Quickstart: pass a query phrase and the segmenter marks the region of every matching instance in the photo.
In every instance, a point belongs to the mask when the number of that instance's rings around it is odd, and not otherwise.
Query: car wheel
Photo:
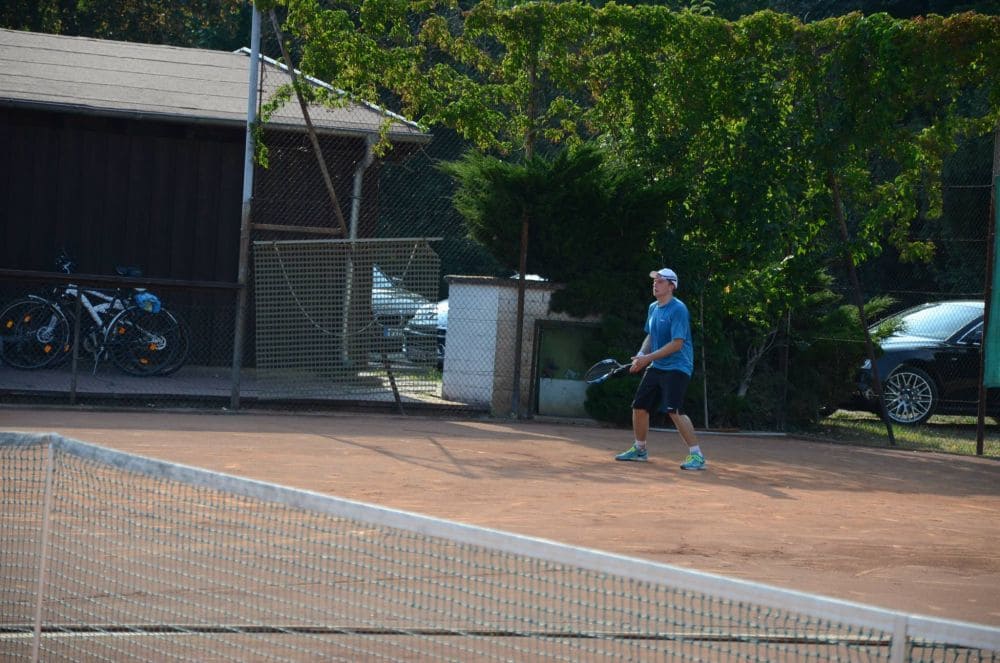
[[[933,413],[938,403],[938,391],[933,379],[923,370],[915,367],[901,366],[894,371],[885,382],[885,397],[887,414],[893,422],[904,425],[916,425],[924,423]]]

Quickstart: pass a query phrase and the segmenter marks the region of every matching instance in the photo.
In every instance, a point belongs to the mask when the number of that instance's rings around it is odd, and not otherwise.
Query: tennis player
[[[689,453],[680,467],[685,470],[704,470],[706,463],[690,418],[681,412],[686,389],[693,371],[693,348],[688,308],[673,295],[678,286],[678,278],[675,272],[667,267],[650,273],[655,301],[649,305],[645,327],[646,336],[637,355],[632,358],[630,373],[645,372],[632,402],[632,415],[634,442],[630,448],[614,458],[619,461],[648,461],[647,438],[651,413],[658,410],[667,412],[683,440],[688,444]]]

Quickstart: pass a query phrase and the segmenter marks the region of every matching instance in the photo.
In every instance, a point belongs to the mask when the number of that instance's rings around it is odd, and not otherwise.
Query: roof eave
[[[214,126],[239,129],[244,129],[246,125],[246,118],[227,118],[152,112],[140,110],[117,109],[77,104],[70,104],[35,100],[0,98],[0,106],[4,107],[78,114],[96,117],[104,117],[137,120],[149,120],[183,124],[196,124],[202,126]],[[315,127],[317,134],[352,137],[365,137],[380,134],[377,131],[339,127]],[[428,133],[396,132],[390,131],[388,135],[391,142],[427,144],[432,140]],[[302,131],[306,128],[300,124],[269,122],[267,128],[290,131]]]
[[[322,87],[336,94],[347,98],[353,103],[362,105],[375,112],[406,125],[418,131],[423,132],[417,123],[385,108],[367,101],[355,99],[350,93],[311,76],[305,75],[299,70],[295,69],[296,74],[302,76],[311,83],[317,86]],[[272,66],[288,71],[287,65],[267,56],[259,55],[260,59]],[[233,52],[244,54],[249,57],[252,51],[246,47],[242,47]]]

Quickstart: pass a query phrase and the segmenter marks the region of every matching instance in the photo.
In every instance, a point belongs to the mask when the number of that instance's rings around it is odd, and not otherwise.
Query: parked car
[[[372,310],[382,341],[382,351],[398,352],[404,349],[404,329],[421,310],[433,303],[425,297],[406,289],[398,280],[389,276],[377,265],[373,265],[372,284]]]
[[[435,303],[429,303],[421,307],[404,328],[405,348],[406,357],[415,362],[426,362],[435,361],[439,369],[443,367],[449,307],[448,298]]]
[[[880,329],[890,329],[889,335],[880,342],[882,352],[877,361],[889,418],[897,424],[912,425],[924,423],[935,413],[976,415],[978,406],[978,387],[980,375],[980,352],[983,338],[984,302],[975,300],[954,300],[922,304],[902,311],[871,327],[873,335]],[[871,363],[866,359],[859,372],[855,397],[849,408],[877,411],[877,402],[871,382]],[[987,399],[987,415],[994,416],[1000,415],[1000,389],[989,389]]]

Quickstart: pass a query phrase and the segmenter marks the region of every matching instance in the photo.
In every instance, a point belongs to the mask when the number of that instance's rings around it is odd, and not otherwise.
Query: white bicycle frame
[[[78,290],[77,286],[69,284],[63,292],[68,297],[79,298],[81,305],[87,312],[96,325],[103,331],[110,322],[110,320],[106,323],[101,316],[109,310],[124,310],[125,306],[121,298],[117,296],[108,294],[95,290]],[[90,296],[104,301],[95,305],[90,301]]]
[[[93,370],[96,374],[98,364],[104,356],[107,349],[107,343],[108,331],[117,316],[111,316],[107,321],[101,316],[111,311],[122,311],[126,309],[126,304],[121,297],[90,289],[81,290],[75,284],[68,284],[62,293],[67,297],[78,299],[80,304],[95,324],[97,331],[97,336],[91,340],[92,347],[89,351],[93,358],[94,364]],[[96,304],[91,301],[91,297],[102,300]]]

